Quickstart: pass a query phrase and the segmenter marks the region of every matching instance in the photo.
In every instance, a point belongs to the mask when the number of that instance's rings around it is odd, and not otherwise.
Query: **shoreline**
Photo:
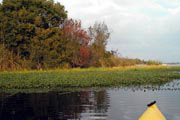
[[[20,89],[41,88],[45,88],[50,89],[48,88],[65,87],[116,87],[121,86],[142,85],[157,85],[166,83],[171,81],[175,79],[179,79],[180,78],[180,74],[178,72],[180,71],[180,67],[158,66],[152,66],[142,67],[132,66],[130,67],[126,67],[104,68],[87,68],[83,69],[79,68],[71,69],[58,69],[54,70],[32,71],[22,71],[4,72],[0,72],[0,88],[3,89]],[[176,72],[171,72],[173,71],[178,71]]]

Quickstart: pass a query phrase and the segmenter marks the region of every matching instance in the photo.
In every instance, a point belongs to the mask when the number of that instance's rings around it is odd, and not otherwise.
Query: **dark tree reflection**
[[[1,93],[0,98],[0,120],[57,120],[76,119],[80,119],[83,117],[83,113],[90,113],[88,112],[100,113],[105,114],[106,113],[108,109],[108,105],[109,101],[107,92],[105,90],[97,91],[99,92],[95,91],[87,90],[89,91],[73,92],[66,92],[68,93],[58,92],[41,93],[25,94],[26,93],[17,94],[10,96],[11,95]]]

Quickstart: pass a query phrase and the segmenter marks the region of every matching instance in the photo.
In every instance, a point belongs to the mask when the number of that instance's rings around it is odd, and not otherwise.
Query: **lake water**
[[[180,64],[178,63],[168,63],[167,66],[180,66]]]
[[[10,94],[9,92],[1,90],[0,97],[0,120],[137,120],[140,115],[146,110],[146,105],[152,101],[156,100],[158,106],[168,120],[180,120],[180,81],[177,80],[167,84],[160,86],[156,86],[152,87],[148,86],[129,87],[115,88],[98,88],[62,90],[56,90],[48,92],[43,92],[35,93],[37,92],[23,93],[17,93],[15,92]]]

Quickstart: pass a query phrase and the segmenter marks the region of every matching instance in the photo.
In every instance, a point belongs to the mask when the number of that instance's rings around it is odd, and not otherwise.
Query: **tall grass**
[[[6,47],[2,44],[0,44],[0,71],[15,71],[20,70],[29,69],[28,65],[28,61],[26,60],[21,59],[19,55],[14,55],[12,52],[5,48]]]

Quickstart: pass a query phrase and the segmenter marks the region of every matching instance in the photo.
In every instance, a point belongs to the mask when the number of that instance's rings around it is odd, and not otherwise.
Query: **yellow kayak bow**
[[[161,113],[159,109],[156,105],[156,101],[153,102],[149,104],[148,103],[148,107],[146,111],[142,114],[138,120],[166,120],[166,119],[162,113]]]

